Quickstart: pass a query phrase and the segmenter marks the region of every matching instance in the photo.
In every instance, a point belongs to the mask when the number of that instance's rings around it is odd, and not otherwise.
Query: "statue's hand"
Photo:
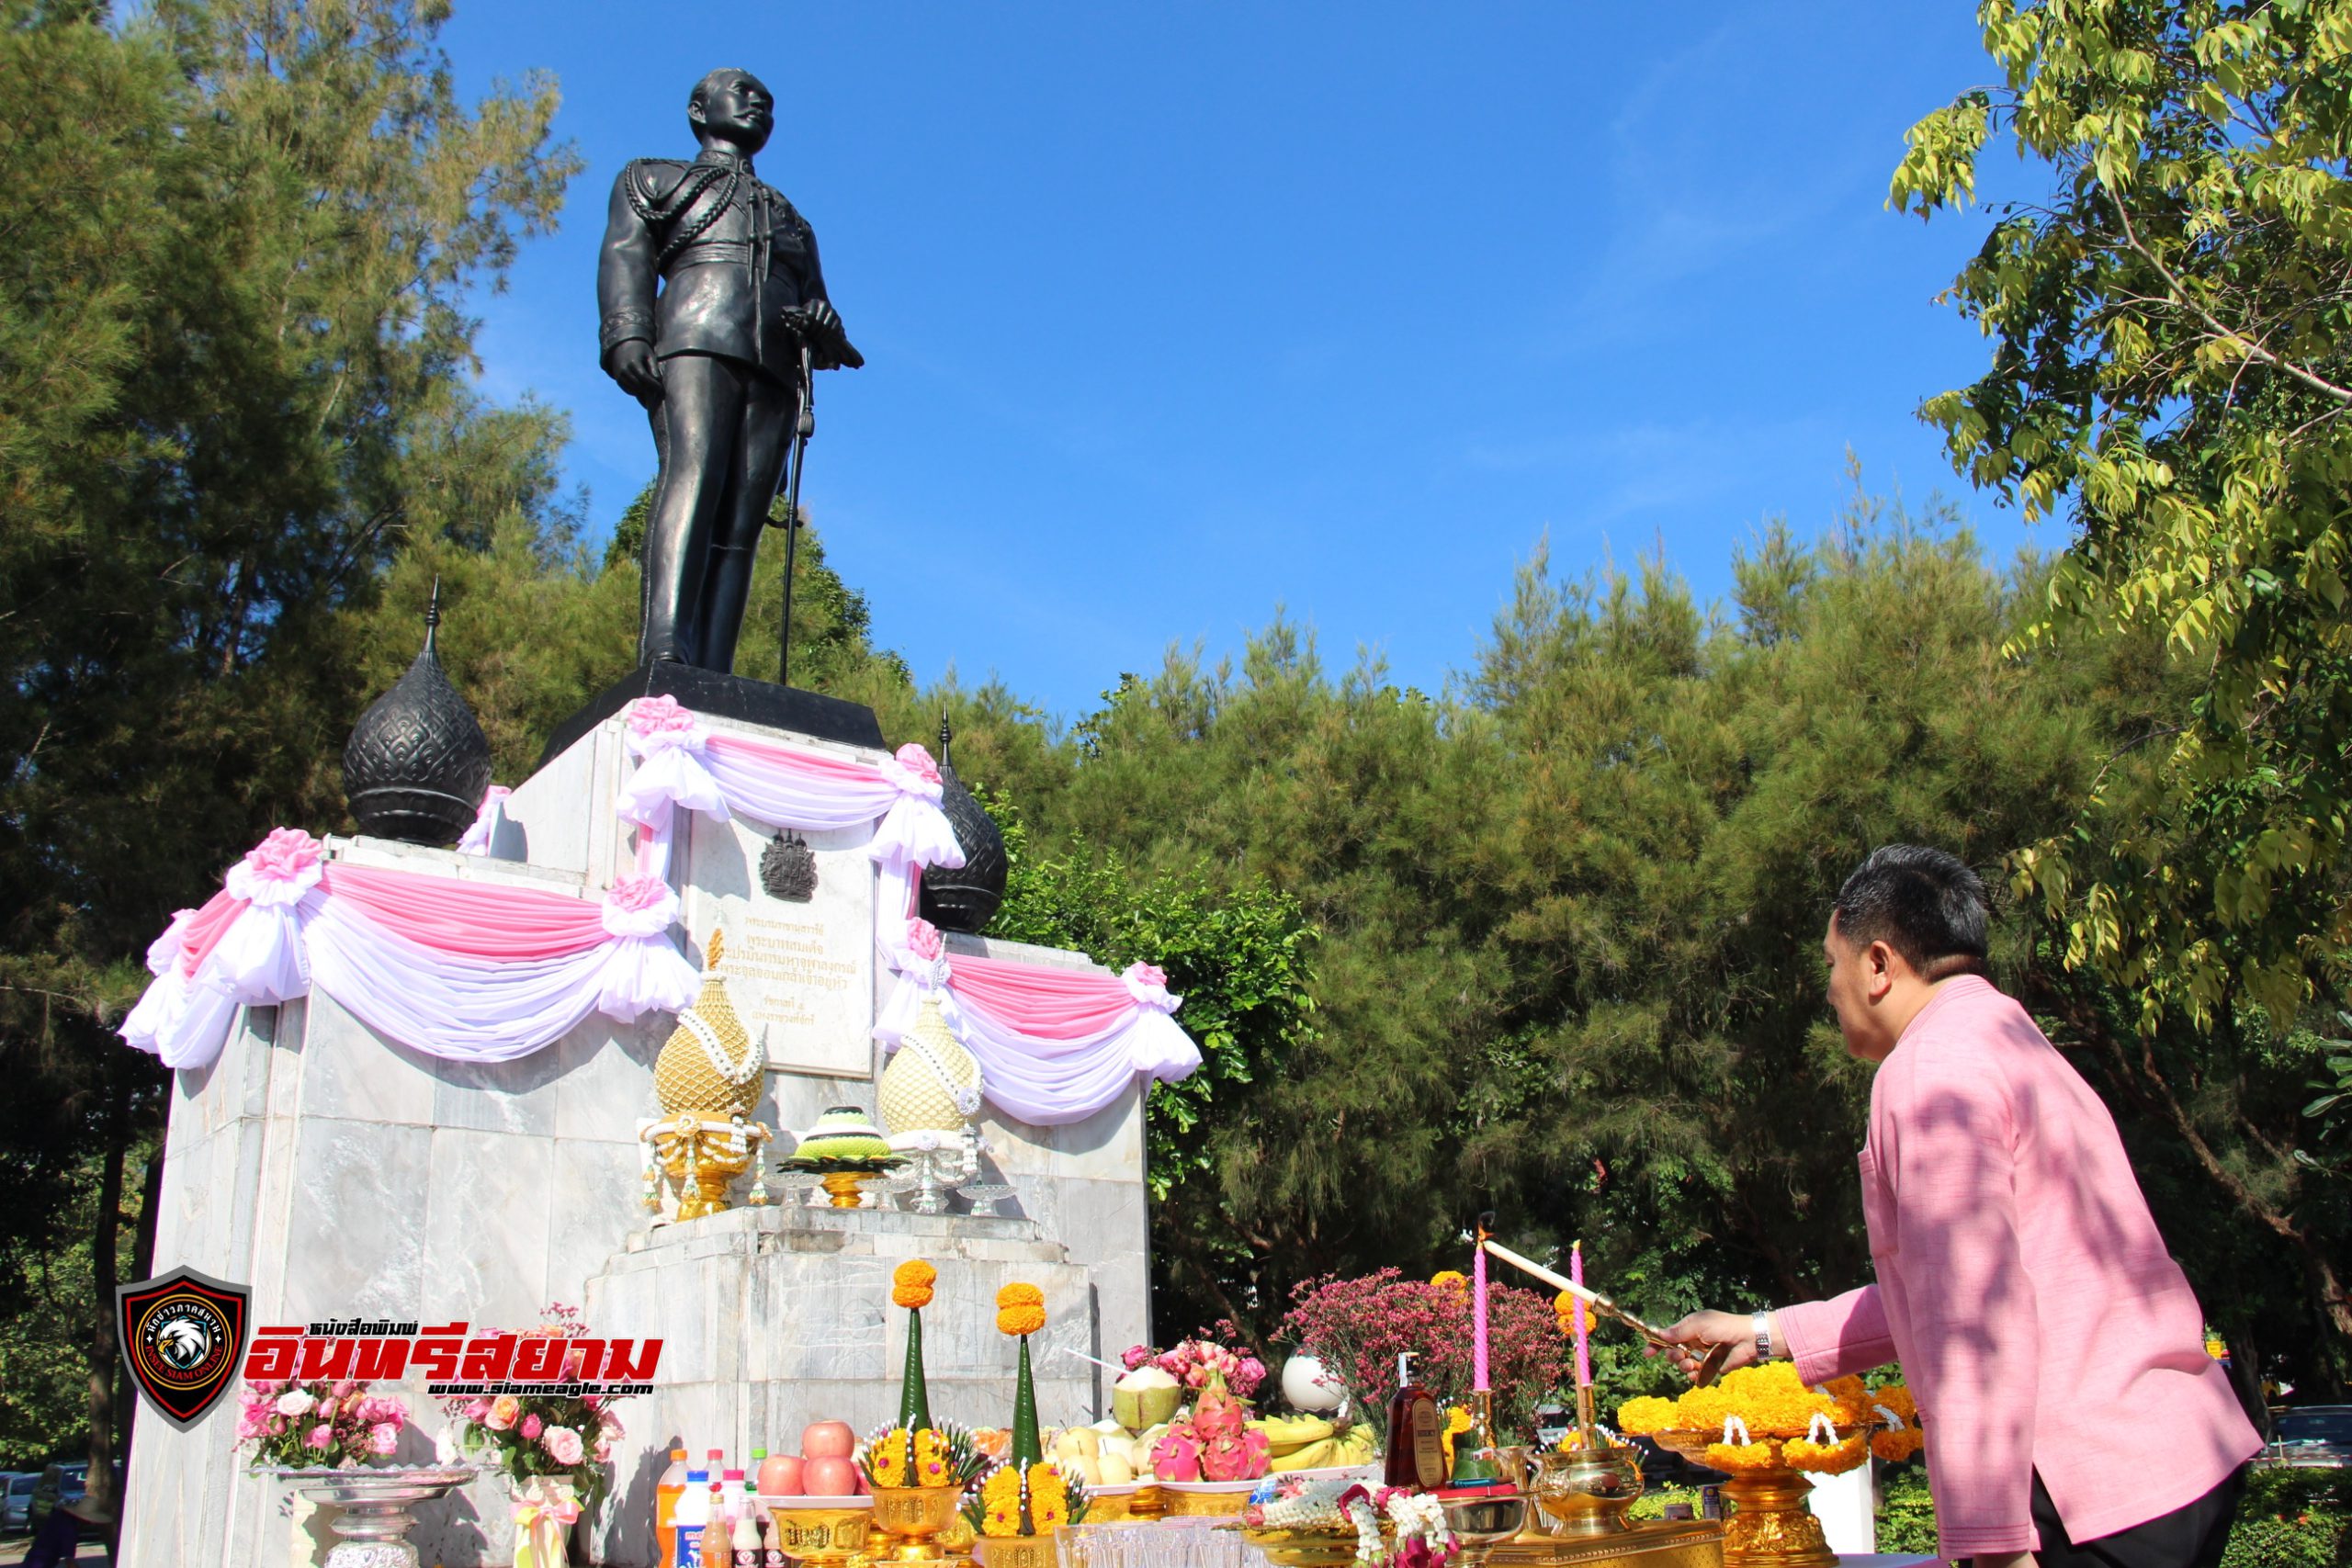
[[[650,344],[641,339],[630,339],[616,344],[605,356],[605,368],[624,390],[649,406],[662,398],[662,387],[660,367]]]

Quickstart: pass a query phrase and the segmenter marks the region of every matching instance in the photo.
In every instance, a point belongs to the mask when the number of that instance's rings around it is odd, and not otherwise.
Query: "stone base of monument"
[[[1141,1095],[1136,1088],[1084,1122],[1047,1129],[983,1116],[984,1179],[1013,1189],[999,1217],[783,1206],[656,1224],[642,1206],[639,1120],[657,1113],[651,1066],[673,1021],[658,1014],[624,1028],[594,1015],[546,1050],[503,1064],[457,1064],[385,1039],[315,991],[306,1001],[245,1012],[213,1066],[175,1075],[153,1258],[157,1274],[183,1265],[250,1288],[255,1325],[351,1318],[526,1329],[549,1302],[585,1305],[594,1333],[664,1340],[657,1393],[618,1406],[628,1431],[594,1533],[601,1562],[650,1565],[653,1483],[670,1447],[797,1450],[801,1427],[825,1417],[865,1427],[894,1413],[904,1314],[888,1311],[888,1271],[918,1255],[940,1266],[939,1301],[924,1316],[934,1412],[978,1425],[1010,1421],[1013,1348],[993,1332],[993,1292],[1013,1278],[1040,1285],[1052,1315],[1037,1345],[1040,1402],[1046,1420],[1093,1419],[1108,1392],[1068,1348],[1105,1356],[1149,1337]],[[820,886],[806,904],[769,898],[757,880],[762,829],[695,817],[682,824],[671,864],[693,953],[714,924],[727,929],[730,995],[746,1026],[767,1042],[769,1072],[756,1117],[782,1132],[807,1128],[828,1105],[872,1107],[881,1055],[869,1036],[882,982],[875,962],[876,874],[854,834],[810,835]],[[308,1540],[281,1485],[243,1472],[232,1401],[187,1432],[139,1409],[127,1487],[122,1560],[132,1568],[273,1568],[300,1560]],[[515,791],[490,857],[360,839],[330,840],[335,860],[594,895],[632,866],[630,844],[612,816],[626,761],[618,714],[602,718]],[[491,1477],[420,1508],[413,1540],[426,1561],[452,1567],[511,1562],[511,1510],[503,1481]],[[414,1378],[397,1388],[414,1421],[396,1461],[424,1461],[447,1421]],[[956,949],[1092,968],[1083,955],[951,938]],[[883,753],[717,716],[707,722],[870,761]]]
[[[940,1269],[935,1301],[923,1314],[927,1380],[933,1416],[976,1426],[1010,1426],[1015,1344],[994,1328],[996,1292],[1015,1280],[1038,1285],[1049,1306],[1048,1328],[1032,1342],[1040,1419],[1049,1426],[1091,1423],[1108,1395],[1084,1355],[1102,1357],[1102,1328],[1089,1275],[1035,1221],[795,1206],[744,1210],[639,1235],[586,1287],[589,1320],[660,1324],[664,1340],[662,1389],[622,1408],[630,1432],[616,1460],[616,1500],[597,1524],[600,1561],[651,1562],[653,1490],[673,1444],[725,1447],[735,1463],[754,1445],[796,1453],[808,1421],[841,1418],[862,1435],[897,1416],[909,1314],[889,1307],[890,1274],[899,1262],[919,1256]],[[762,1325],[767,1332],[741,1333],[741,1324]]]

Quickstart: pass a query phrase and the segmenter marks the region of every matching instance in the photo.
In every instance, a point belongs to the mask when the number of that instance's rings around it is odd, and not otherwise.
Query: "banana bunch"
[[[1267,1417],[1260,1424],[1267,1437],[1272,1455],[1272,1470],[1276,1472],[1359,1465],[1377,1457],[1370,1426],[1361,1424],[1342,1432],[1323,1417],[1308,1415]]]

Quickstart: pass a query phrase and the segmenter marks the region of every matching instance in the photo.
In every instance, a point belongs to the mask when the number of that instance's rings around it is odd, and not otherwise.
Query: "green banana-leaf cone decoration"
[[[920,1308],[909,1312],[906,1356],[898,1425],[910,1431],[929,1428],[933,1423],[929,1405],[922,1348],[922,1322]]]
[[[1035,1393],[1028,1337],[1023,1335],[1020,1340],[1014,1419],[1010,1452],[1011,1462],[1017,1466],[1041,1463],[1044,1460]]]

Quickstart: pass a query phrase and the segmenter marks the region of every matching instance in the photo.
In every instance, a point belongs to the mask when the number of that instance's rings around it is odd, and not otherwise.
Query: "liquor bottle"
[[[662,1568],[669,1568],[674,1561],[674,1516],[678,1501],[686,1488],[687,1450],[674,1446],[670,1451],[670,1464],[658,1480],[656,1493],[656,1524],[659,1561]]]
[[[780,1527],[772,1512],[766,1519],[762,1537],[762,1568],[788,1568],[790,1560],[785,1549]]]
[[[678,1500],[673,1518],[674,1551],[668,1568],[702,1568],[702,1540],[709,1517],[708,1472],[698,1468],[687,1471],[684,1488]]]
[[[1444,1485],[1447,1479],[1442,1439],[1442,1416],[1431,1393],[1412,1382],[1411,1366],[1415,1354],[1408,1351],[1398,1357],[1399,1387],[1388,1408],[1387,1445],[1384,1461],[1384,1485],[1432,1492]]]

